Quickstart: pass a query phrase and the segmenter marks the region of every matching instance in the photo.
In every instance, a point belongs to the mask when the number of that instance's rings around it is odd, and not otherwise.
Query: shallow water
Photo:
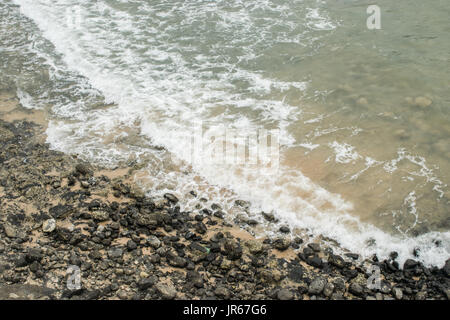
[[[376,1],[381,10],[381,30],[369,30],[366,25],[368,1],[143,1],[6,0],[0,4],[0,84],[4,89],[15,90],[25,107],[48,109],[51,120],[47,132],[53,148],[113,166],[119,163],[138,164],[143,168],[135,179],[151,193],[173,191],[181,196],[193,190],[235,212],[232,205],[237,198],[251,200],[250,216],[260,218],[260,210],[274,211],[282,223],[334,238],[344,247],[365,255],[375,253],[385,256],[394,250],[399,252],[401,261],[411,256],[414,248],[420,248],[420,259],[428,264],[441,264],[448,258],[450,249],[449,175],[450,171],[450,76],[449,7],[446,1]],[[220,126],[236,129],[245,138],[264,129],[279,129],[279,167],[274,171],[263,166],[231,163],[218,165],[201,161],[204,155],[190,150],[189,139],[197,122],[210,134]],[[263,232],[272,233],[277,227],[266,225]]]

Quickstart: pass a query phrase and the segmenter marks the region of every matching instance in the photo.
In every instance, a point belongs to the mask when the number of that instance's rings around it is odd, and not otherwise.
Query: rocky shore
[[[178,203],[182,200],[169,193],[160,198],[148,197],[134,185],[131,176],[133,168],[108,170],[80,161],[74,157],[50,150],[44,142],[42,125],[21,119],[0,121],[0,299],[254,299],[309,300],[332,299],[402,300],[450,299],[450,259],[442,269],[425,267],[417,261],[408,260],[400,267],[393,252],[389,260],[379,261],[375,256],[370,260],[361,261],[356,254],[336,255],[331,248],[290,237],[288,228],[282,229],[278,238],[257,240],[249,233],[223,220],[225,214],[217,204],[206,208],[202,199],[198,199],[198,210],[194,212],[182,212]],[[370,286],[373,275],[374,266],[380,269],[379,287]],[[79,270],[80,287],[73,281]],[[238,201],[237,206],[245,205]]]

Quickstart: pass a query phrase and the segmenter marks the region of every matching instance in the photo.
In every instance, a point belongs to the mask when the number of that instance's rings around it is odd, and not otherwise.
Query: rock
[[[323,292],[324,296],[329,297],[332,295],[335,287],[334,286],[332,283],[327,283],[324,288]]]
[[[122,300],[129,300],[131,297],[129,293],[127,291],[123,290],[119,290],[117,293],[118,298]]]
[[[395,299],[400,300],[403,298],[403,293],[401,289],[396,287],[395,286],[392,290],[392,293],[395,298]]]
[[[280,227],[279,231],[283,233],[288,233],[290,232],[290,228],[286,226],[281,226],[283,227]]]
[[[78,172],[83,175],[92,175],[92,172],[87,164],[85,164],[79,163],[81,164],[77,164],[75,168],[77,172]]]
[[[242,249],[240,245],[236,242],[232,240],[227,240],[224,245],[224,252],[226,256],[227,256],[229,260],[235,260],[239,259],[242,255]]]
[[[428,294],[424,291],[421,291],[417,293],[415,297],[416,300],[425,300],[427,295]]]
[[[333,280],[333,284],[336,290],[337,291],[344,292],[346,289],[345,280],[342,278],[339,277]]]
[[[359,296],[359,297],[363,295],[364,294],[364,290],[362,286],[359,284],[355,282],[352,282],[349,288],[350,293],[354,294],[355,296]]]
[[[147,242],[152,248],[157,249],[161,246],[161,241],[155,236],[152,235],[147,238]]]
[[[246,209],[250,207],[250,202],[242,200],[235,200],[235,205]]]
[[[109,250],[108,249],[108,254],[109,258],[113,259],[117,258],[121,258],[123,254],[123,250],[120,248],[113,248]]]
[[[277,238],[273,243],[273,247],[278,250],[280,251],[284,251],[284,250],[288,249],[291,243],[287,238]]]
[[[183,268],[187,265],[187,263],[186,259],[183,258],[178,256],[172,255],[170,255],[167,257],[169,265],[174,266],[172,267]]]
[[[345,264],[345,262],[343,258],[337,255],[333,255],[331,254],[328,259],[328,262],[332,265],[340,269],[344,268]]]
[[[203,280],[200,274],[201,273],[199,273],[195,271],[187,271],[186,275],[186,279],[188,283],[189,281],[194,287],[198,288],[202,288],[204,284],[203,285]]]
[[[327,282],[324,278],[320,277],[316,277],[311,283],[308,290],[309,294],[316,295],[321,294]]]
[[[442,267],[442,272],[448,277],[450,277],[450,259],[447,259],[445,264],[443,268]]]
[[[272,213],[270,213],[262,212],[263,217],[268,221],[271,222],[275,220],[274,214]]]
[[[50,233],[54,231],[56,227],[56,223],[55,219],[49,219],[45,221],[44,220],[42,227],[43,232],[46,233]]]
[[[255,240],[250,240],[245,243],[245,244],[248,248],[250,253],[253,254],[258,254],[262,252],[263,252],[263,245],[261,241]]]
[[[224,286],[220,286],[215,289],[214,294],[218,297],[226,300],[230,298],[230,294],[229,290],[225,287]]]
[[[33,249],[29,249],[29,250],[25,257],[28,263],[31,263],[36,261],[39,262],[42,260],[43,256],[42,250],[39,248],[31,248]]]
[[[205,224],[201,222],[200,222],[196,224],[195,227],[196,232],[198,232],[200,234],[205,234],[207,232],[207,228]]]
[[[394,251],[390,253],[390,257],[393,261],[394,260],[398,257],[398,253],[395,251]]]
[[[131,251],[131,250],[135,250],[137,248],[137,244],[132,240],[128,240],[127,245],[127,249]]]
[[[282,289],[281,289],[277,292],[277,296],[278,300],[292,300],[294,298],[294,294],[288,289],[284,288]]]
[[[414,98],[414,106],[416,106],[422,108],[426,108],[432,105],[432,100],[426,97],[421,96]]]
[[[105,211],[99,210],[97,211],[93,211],[92,214],[92,218],[96,221],[105,221],[109,219],[109,214]]]
[[[71,205],[63,205],[59,204],[49,209],[49,213],[53,218],[57,219],[61,219],[66,217],[75,210],[74,209]]]
[[[17,232],[15,228],[9,224],[4,224],[4,231],[7,237],[12,238],[18,237],[17,236]]]
[[[155,287],[156,291],[160,294],[163,299],[170,300],[174,299],[176,296],[177,292],[175,288],[172,284],[168,283],[162,283],[160,282],[155,285]]]
[[[293,268],[292,269],[288,275],[289,279],[297,283],[301,283],[303,278],[303,269],[301,266],[297,266]]]
[[[308,246],[310,248],[315,252],[320,252],[321,248],[320,250],[320,245],[316,243],[309,243]]]
[[[345,253],[345,257],[346,256],[354,260],[357,260],[359,258],[359,254],[351,253]]]
[[[407,259],[404,264],[403,269],[406,270],[410,270],[415,268],[418,264],[418,262],[415,262],[417,261],[411,259]]]
[[[306,262],[310,265],[317,268],[321,268],[323,267],[323,263],[322,259],[317,256],[315,256],[307,258]]]
[[[147,278],[142,279],[138,282],[138,286],[139,290],[145,290],[155,285],[156,282],[157,284],[158,279],[156,276],[152,276]]]
[[[174,195],[169,193],[165,193],[167,194],[164,194],[164,198],[173,203],[176,203],[180,200]]]

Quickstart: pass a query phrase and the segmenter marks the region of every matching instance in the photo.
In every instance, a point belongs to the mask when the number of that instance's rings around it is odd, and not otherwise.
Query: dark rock
[[[120,258],[121,258],[123,254],[123,250],[120,248],[113,248],[109,250],[108,249],[108,254],[109,258],[113,259]]]
[[[59,204],[49,209],[49,213],[52,217],[56,219],[68,217],[67,216],[74,211],[74,208],[70,205],[63,205]]]
[[[232,240],[227,240],[224,245],[224,253],[228,258],[230,260],[236,260],[242,257],[242,247],[236,242]]]
[[[290,272],[289,273],[288,278],[297,283],[301,283],[302,282],[303,274],[303,269],[301,266],[297,266],[293,268],[292,268]]]
[[[158,278],[155,276],[150,276],[150,277],[142,279],[138,282],[138,286],[139,290],[146,290],[151,287],[155,285],[158,281]]]
[[[270,213],[262,212],[263,217],[268,221],[271,222],[275,220],[274,214],[272,213]]]
[[[41,261],[43,257],[42,250],[39,248],[31,248],[26,255],[25,259],[26,259],[28,263],[31,263],[35,261],[39,262]]]
[[[390,253],[390,257],[393,261],[394,260],[398,257],[398,253],[394,251]]]
[[[294,298],[294,294],[288,289],[284,288],[282,289],[281,289],[277,292],[277,296],[278,300],[292,300]]]
[[[320,252],[321,248],[320,250],[320,245],[317,243],[309,243],[308,246],[310,248],[315,252]]]
[[[317,256],[313,256],[315,257],[311,257],[307,258],[306,262],[310,265],[314,267],[319,268],[323,267],[323,263],[322,259]]]
[[[445,264],[443,268],[442,267],[442,272],[448,277],[450,277],[450,259],[447,259]]]
[[[283,227],[280,227],[279,231],[283,233],[288,233],[290,232],[290,228],[286,226],[281,226]]]
[[[343,258],[337,255],[330,255],[328,259],[328,262],[332,265],[340,269],[344,268],[344,267],[346,264]]]
[[[418,267],[418,262],[414,260],[410,259],[407,259],[404,264],[403,269],[406,270],[414,269],[417,265]]]
[[[174,266],[172,267],[183,268],[187,265],[187,263],[186,259],[183,258],[178,256],[172,255],[168,255],[168,257],[167,257],[169,265]]]
[[[174,195],[169,193],[165,193],[167,194],[164,194],[164,198],[165,198],[171,202],[174,203],[176,203],[180,200]]]
[[[345,253],[345,257],[346,256],[354,260],[357,260],[359,258],[359,254],[351,253]]]
[[[135,250],[137,248],[137,244],[132,240],[129,240],[127,243],[127,249],[131,251],[131,250]]]
[[[363,296],[364,292],[364,288],[359,284],[355,282],[352,282],[349,288],[350,293],[351,293],[359,297]]]

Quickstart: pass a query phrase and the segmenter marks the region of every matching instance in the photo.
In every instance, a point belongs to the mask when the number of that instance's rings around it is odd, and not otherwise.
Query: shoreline
[[[253,299],[311,300],[328,299],[366,299],[370,300],[407,299],[450,299],[450,259],[442,269],[435,267],[428,268],[413,260],[407,260],[404,266],[397,265],[395,254],[386,261],[359,260],[352,254],[340,256],[333,254],[332,249],[315,243],[306,243],[305,239],[285,237],[257,239],[237,225],[226,222],[219,207],[204,208],[198,198],[199,212],[180,212],[177,198],[169,193],[162,198],[147,197],[130,178],[131,168],[106,169],[92,164],[80,161],[75,157],[51,150],[45,142],[46,115],[43,111],[23,109],[13,95],[0,94],[0,203],[2,209],[0,215],[0,299]],[[68,271],[71,266],[80,272],[81,288],[70,289],[66,286],[73,279]],[[380,269],[380,287],[373,289],[367,288],[374,266]]]

